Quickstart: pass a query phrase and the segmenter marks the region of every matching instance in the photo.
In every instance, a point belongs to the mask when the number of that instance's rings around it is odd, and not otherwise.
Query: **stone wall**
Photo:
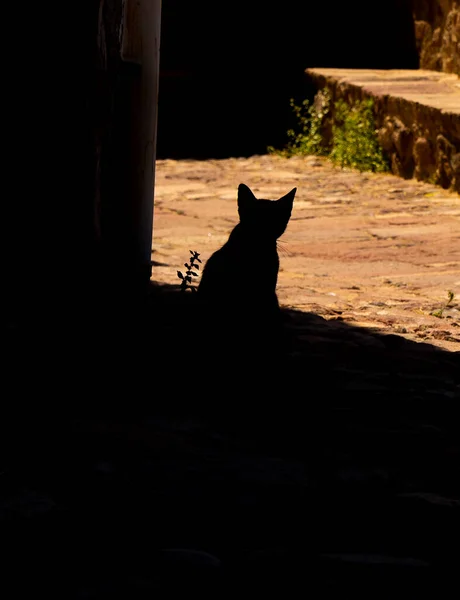
[[[441,71],[460,75],[460,2],[456,0],[412,0],[416,42],[420,60],[420,68]]]
[[[431,182],[460,193],[460,118],[456,111],[444,110],[397,94],[397,86],[403,81],[404,85],[409,85],[409,80],[412,75],[415,84],[421,88],[423,82],[417,81],[424,77],[428,79],[424,86],[428,89],[439,80],[446,85],[452,85],[456,80],[455,75],[418,71],[386,72],[394,76],[393,88],[387,83],[386,93],[382,92],[381,79],[384,75],[380,71],[362,71],[362,81],[359,80],[359,71],[348,70],[306,69],[306,75],[318,91],[326,87],[330,90],[332,101],[329,116],[330,125],[334,122],[334,103],[339,100],[344,100],[349,106],[362,99],[372,98],[374,103],[374,115],[379,141],[387,156],[393,173],[406,179],[414,177],[419,180]],[[332,130],[329,125],[325,130]]]

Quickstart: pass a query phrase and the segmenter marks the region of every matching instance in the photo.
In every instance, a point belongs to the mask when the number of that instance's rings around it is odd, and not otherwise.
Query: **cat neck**
[[[276,249],[277,245],[277,241],[276,238],[270,235],[262,235],[259,233],[255,232],[252,226],[245,225],[240,222],[234,228],[229,237],[228,243],[231,245],[243,246],[248,249],[252,248],[266,251],[270,249]]]

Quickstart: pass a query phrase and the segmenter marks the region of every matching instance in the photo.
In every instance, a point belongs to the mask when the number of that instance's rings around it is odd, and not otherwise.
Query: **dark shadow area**
[[[180,292],[177,287],[152,283],[138,291],[101,286],[84,309],[57,324],[21,320],[11,325],[2,337],[3,385],[10,402],[2,408],[1,516],[2,542],[8,553],[4,572],[12,575],[20,598],[31,592],[47,598],[174,598],[197,591],[204,597],[246,597],[273,592],[289,596],[321,589],[320,598],[336,598],[339,592],[362,598],[397,598],[430,593],[444,597],[456,584],[460,536],[459,424],[456,415],[460,386],[460,354],[306,313],[284,310],[283,336],[277,352],[255,345],[249,353],[243,338],[237,347],[209,346],[196,294]],[[214,558],[190,551],[209,552]]]
[[[406,69],[419,68],[410,0],[390,0],[378,11],[365,0],[349,3],[325,3],[294,0],[275,6],[259,0],[236,1],[225,7],[208,0],[197,5],[182,0],[164,3],[162,17],[158,152],[159,158],[217,158],[265,153],[268,145],[283,146],[291,121],[290,98],[301,100],[312,95],[303,72],[309,67],[392,69]]]
[[[458,563],[459,459],[458,422],[454,417],[459,387],[458,355],[300,313],[288,313],[279,346],[209,346],[196,300],[172,287],[144,284],[136,251],[136,219],[128,184],[136,165],[129,145],[131,88],[137,69],[119,59],[121,1],[60,6],[59,19],[53,5],[28,6],[25,19],[22,4],[5,22],[20,23],[21,45],[14,26],[9,41],[14,57],[5,61],[7,152],[2,270],[6,301],[2,308],[2,399],[0,421],[0,536],[2,551],[2,597],[78,599],[176,597],[200,590],[201,597],[236,597],[319,589],[336,598],[338,591],[368,598],[396,596],[450,586]],[[303,93],[303,69],[307,66],[410,67],[410,36],[400,35],[389,2],[378,22],[363,28],[355,10],[331,13],[319,5],[299,13],[293,2],[267,20],[235,3],[227,12],[207,2],[193,8],[194,22],[183,12],[163,33],[159,152],[199,156],[261,152],[286,132],[278,117],[290,96]],[[220,560],[196,554],[165,553],[165,547],[208,551]],[[357,32],[365,36],[362,47],[353,41]],[[384,38],[385,19],[392,39]],[[182,50],[176,61],[172,47]]]

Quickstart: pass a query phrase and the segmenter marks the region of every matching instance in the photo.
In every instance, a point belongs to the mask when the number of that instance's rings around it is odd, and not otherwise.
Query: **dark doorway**
[[[346,3],[316,3],[294,0],[275,5],[257,0],[235,0],[224,5],[206,0],[197,4],[181,0],[163,2],[158,145],[158,157],[218,157],[264,153],[268,145],[283,144],[291,113],[289,103],[291,97],[301,98],[312,92],[306,88],[304,70],[309,67],[366,68],[418,68],[418,62],[409,0],[388,0],[380,13],[365,0]]]

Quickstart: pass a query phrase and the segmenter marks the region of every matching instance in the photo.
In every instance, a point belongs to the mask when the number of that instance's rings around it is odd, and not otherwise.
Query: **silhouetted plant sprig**
[[[197,288],[192,285],[192,277],[198,277],[198,273],[195,272],[200,268],[198,263],[203,262],[199,259],[200,253],[190,250],[191,257],[190,258],[190,263],[183,263],[186,268],[185,275],[181,271],[177,271],[177,275],[181,281],[180,289],[183,293],[189,288],[192,292],[196,292]]]

